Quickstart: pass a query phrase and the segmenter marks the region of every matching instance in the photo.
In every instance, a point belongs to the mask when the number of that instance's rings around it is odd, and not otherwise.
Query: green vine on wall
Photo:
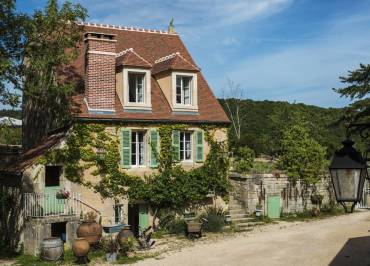
[[[159,125],[158,130],[160,141],[160,148],[158,154],[158,170],[143,178],[129,174],[120,167],[120,142],[118,137],[120,126],[116,126],[113,131],[107,130],[105,125],[99,124],[80,124],[76,123],[68,134],[65,145],[61,148],[52,150],[40,159],[38,163],[49,164],[64,164],[65,176],[70,181],[79,183],[92,188],[106,198],[111,197],[117,198],[128,197],[131,202],[142,200],[150,204],[155,210],[164,209],[180,210],[200,204],[206,200],[206,196],[210,190],[222,197],[228,196],[229,184],[228,179],[229,159],[226,155],[227,143],[220,143],[215,140],[214,133],[217,127],[203,126],[205,141],[209,144],[210,150],[203,165],[197,168],[186,171],[176,162],[172,145],[172,130],[183,130],[189,127],[183,124],[169,125]],[[84,179],[84,171],[90,169],[92,176],[101,176],[96,183]]]

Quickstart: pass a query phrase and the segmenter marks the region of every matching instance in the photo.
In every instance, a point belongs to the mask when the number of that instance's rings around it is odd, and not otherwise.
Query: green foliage
[[[205,139],[210,147],[210,151],[203,165],[198,168],[186,171],[174,161],[171,137],[173,129],[185,128],[185,125],[160,125],[159,130],[160,138],[159,171],[143,178],[130,175],[120,169],[119,164],[120,160],[119,141],[116,137],[119,127],[115,128],[116,134],[111,134],[105,131],[105,125],[95,124],[80,124],[76,123],[70,131],[64,148],[54,150],[45,155],[39,162],[44,163],[64,163],[66,178],[93,188],[104,197],[117,197],[128,196],[131,201],[143,200],[147,202],[156,210],[165,209],[181,211],[185,208],[199,204],[206,200],[206,196],[209,190],[213,191],[220,196],[227,196],[229,187],[228,174],[229,160],[224,156],[227,146],[223,143],[217,143],[213,137],[213,128],[205,128]],[[98,183],[93,184],[83,180],[83,171],[94,166],[96,169],[93,174],[102,178]],[[106,152],[100,155],[95,152],[97,148],[102,149]]]
[[[314,184],[320,180],[323,169],[327,166],[326,153],[325,148],[323,147],[309,135],[308,130],[298,120],[297,123],[284,129],[281,144],[281,153],[278,162],[278,167],[286,172],[289,177],[294,180],[300,180],[308,184]]]
[[[243,147],[247,146],[254,150],[257,156],[263,154],[275,157],[280,153],[280,145],[279,141],[282,136],[282,131],[287,124],[291,124],[296,118],[297,115],[303,118],[307,122],[306,126],[311,136],[323,146],[327,148],[329,158],[338,147],[345,136],[345,130],[343,125],[336,123],[343,116],[343,109],[337,108],[324,108],[302,104],[292,104],[287,102],[269,101],[255,101],[247,99],[240,101],[240,118],[242,121],[240,144],[239,145],[233,129],[229,131],[229,141],[231,150],[236,151],[239,146]],[[221,99],[219,101],[226,111],[225,100]],[[232,104],[230,108],[234,108]]]
[[[20,89],[21,83],[21,74],[23,53],[26,42],[24,36],[25,32],[25,28],[24,28],[27,16],[17,13],[15,9],[15,0],[2,0],[0,7],[0,104],[9,105],[15,108],[19,103],[19,95],[13,89]]]
[[[341,82],[348,85],[348,86],[334,90],[342,96],[350,98],[352,102],[346,109],[346,115],[347,119],[353,122],[365,122],[369,121],[370,105],[370,100],[369,96],[370,88],[370,64],[360,64],[360,68],[353,71],[349,71],[348,75],[345,77],[340,77]]]
[[[163,228],[165,229],[171,234],[184,234],[186,230],[186,225],[185,220],[179,218],[175,218],[167,223],[167,225]]]
[[[255,154],[253,150],[247,147],[241,147],[238,149],[238,153],[236,155],[234,163],[236,172],[241,173],[245,173],[249,171],[252,168],[254,159],[255,158]]]
[[[225,217],[226,213],[224,211],[221,207],[213,206],[208,206],[210,207],[206,207],[205,212],[201,217],[206,219],[207,221],[204,227],[205,231],[212,232],[220,232],[222,231],[224,226],[225,226]]]
[[[21,128],[16,128],[5,126],[0,125],[0,144],[15,145],[20,145],[21,143],[21,135],[22,133]]]

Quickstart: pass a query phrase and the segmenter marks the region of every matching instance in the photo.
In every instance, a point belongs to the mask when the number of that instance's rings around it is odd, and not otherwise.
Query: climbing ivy
[[[222,197],[227,196],[229,188],[227,174],[229,166],[229,158],[225,156],[227,148],[226,143],[217,142],[214,137],[214,133],[217,127],[203,126],[205,141],[209,144],[210,150],[203,165],[197,168],[186,171],[176,161],[172,144],[172,130],[183,130],[189,127],[183,124],[167,125],[159,125],[158,130],[160,138],[160,150],[156,154],[159,162],[158,171],[154,171],[153,174],[142,177],[131,175],[120,168],[120,142],[118,136],[120,126],[113,127],[113,131],[107,130],[105,125],[99,124],[75,124],[68,134],[65,144],[60,148],[51,150],[39,160],[39,163],[60,163],[64,165],[66,178],[72,182],[76,182],[94,189],[104,197],[113,197],[117,198],[128,197],[131,202],[143,200],[150,204],[154,210],[165,209],[180,210],[200,204],[206,200],[206,196],[210,190]],[[92,176],[101,176],[96,183],[85,179],[83,174],[86,169],[92,169]]]

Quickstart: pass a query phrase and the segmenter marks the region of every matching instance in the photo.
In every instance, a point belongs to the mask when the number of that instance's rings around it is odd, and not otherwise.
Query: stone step
[[[241,218],[234,218],[230,219],[233,221],[231,222],[240,223],[248,222],[252,220],[253,220],[253,218],[247,217],[243,217]]]
[[[265,222],[245,222],[243,223],[236,223],[235,226],[238,227],[251,227],[265,224]]]
[[[230,215],[232,219],[237,218],[246,218],[248,217],[248,213],[247,215],[244,211],[243,213],[236,213],[230,214]]]
[[[228,208],[229,206],[229,209],[236,209],[243,208],[243,205],[239,204],[229,204]]]
[[[243,209],[235,209],[233,210],[229,210],[230,215],[239,214],[246,214],[246,211]]]

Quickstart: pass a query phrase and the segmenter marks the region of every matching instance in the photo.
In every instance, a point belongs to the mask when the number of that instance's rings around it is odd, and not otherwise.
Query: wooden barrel
[[[52,238],[47,238],[42,241],[41,246],[41,252],[40,256],[42,260],[49,261],[56,261],[60,259],[62,259],[64,252],[63,241],[59,238],[54,237]]]

